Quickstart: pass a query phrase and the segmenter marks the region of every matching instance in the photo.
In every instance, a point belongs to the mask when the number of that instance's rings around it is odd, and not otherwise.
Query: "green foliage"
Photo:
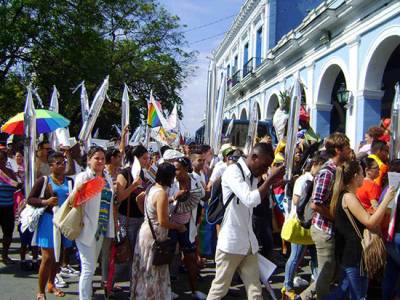
[[[7,0],[0,3],[0,20],[3,29],[0,34],[0,122],[23,110],[25,97],[25,86],[31,81],[37,88],[44,102],[48,105],[53,85],[60,91],[60,112],[71,120],[71,134],[77,134],[81,126],[81,118],[79,92],[72,94],[72,89],[84,79],[91,101],[106,75],[110,75],[110,88],[108,93],[112,103],[105,102],[95,127],[99,127],[101,137],[110,137],[112,123],[120,124],[120,111],[123,83],[127,84],[138,100],[131,102],[131,124],[133,128],[140,122],[140,115],[145,116],[147,111],[146,100],[152,88],[156,99],[161,99],[162,107],[170,111],[175,103],[181,104],[182,100],[178,93],[187,78],[193,70],[191,64],[195,57],[195,53],[183,50],[186,44],[178,17],[171,15],[154,0]]]
[[[284,110],[287,114],[289,112],[290,108],[290,93],[288,90],[284,90],[279,92],[279,100],[280,108]]]

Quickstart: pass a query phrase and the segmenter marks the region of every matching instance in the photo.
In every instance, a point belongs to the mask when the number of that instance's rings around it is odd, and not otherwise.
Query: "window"
[[[227,67],[227,78],[230,78],[231,74],[230,73],[230,64],[228,64]]]
[[[244,47],[243,63],[243,67],[244,66],[247,64],[248,60],[248,55],[249,45],[247,42]]]
[[[263,27],[259,28],[256,34],[256,66],[258,66],[261,64],[262,60],[262,28]]]

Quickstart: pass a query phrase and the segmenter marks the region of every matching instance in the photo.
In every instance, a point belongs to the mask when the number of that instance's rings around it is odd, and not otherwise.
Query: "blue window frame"
[[[247,64],[248,60],[248,55],[249,45],[247,42],[244,47],[243,63],[243,67],[244,66]]]
[[[256,36],[256,66],[258,66],[261,64],[262,60],[262,36],[263,30],[262,32],[262,27],[258,29]]]

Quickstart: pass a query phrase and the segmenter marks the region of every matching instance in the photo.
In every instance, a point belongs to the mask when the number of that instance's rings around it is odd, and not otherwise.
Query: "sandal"
[[[37,293],[36,300],[46,300],[46,295],[43,293]]]
[[[53,288],[48,289],[48,293],[53,294],[55,295],[53,296],[60,297],[64,297],[65,295],[65,293],[61,290],[55,287],[51,287]]]
[[[112,288],[113,292],[122,292],[124,289],[120,286],[116,284],[114,284],[113,289]]]

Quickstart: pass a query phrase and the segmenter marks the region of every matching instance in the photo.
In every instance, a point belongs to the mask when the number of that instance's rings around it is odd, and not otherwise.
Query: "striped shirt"
[[[17,189],[14,187],[0,180],[0,206],[2,207],[9,206],[13,206],[14,202],[14,197],[13,199],[14,193]]]
[[[332,160],[328,160],[321,169],[316,176],[314,180],[314,186],[313,193],[311,198],[314,204],[320,205],[325,207],[329,207],[332,196],[334,182],[335,180],[336,166]],[[333,223],[329,219],[322,215],[316,212],[313,217],[312,224],[318,229],[330,235],[334,234],[333,233]]]

